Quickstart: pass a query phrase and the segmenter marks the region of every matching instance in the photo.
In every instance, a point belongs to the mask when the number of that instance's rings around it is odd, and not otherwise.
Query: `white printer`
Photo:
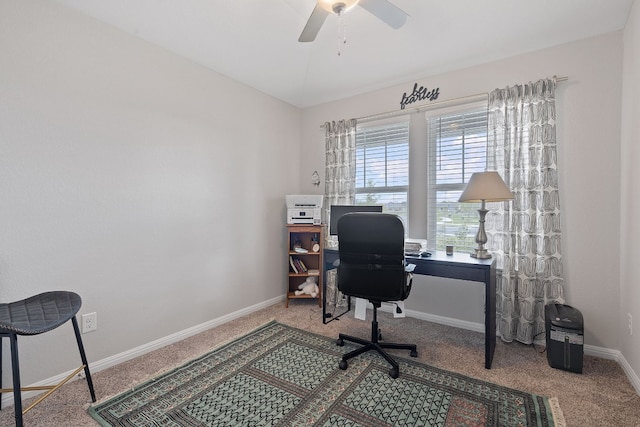
[[[321,223],[323,195],[286,195],[287,213],[287,224],[303,224],[320,225]]]

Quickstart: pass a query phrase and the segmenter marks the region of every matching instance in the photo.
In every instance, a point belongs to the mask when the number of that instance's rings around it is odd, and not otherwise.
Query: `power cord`
[[[396,305],[396,313],[398,314],[402,314],[402,310],[398,304],[397,303],[393,303]]]
[[[540,332],[535,335],[534,335],[531,346],[538,354],[543,354],[545,351],[546,353],[546,346],[541,349],[543,350],[538,350],[536,347],[535,341],[539,336],[544,334],[546,332],[542,331],[544,332]]]

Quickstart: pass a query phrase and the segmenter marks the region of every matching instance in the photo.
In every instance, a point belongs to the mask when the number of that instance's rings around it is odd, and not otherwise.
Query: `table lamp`
[[[488,240],[485,230],[485,218],[488,211],[485,207],[485,202],[491,202],[511,200],[514,196],[498,173],[494,171],[481,172],[473,173],[471,177],[459,199],[459,202],[481,202],[481,207],[478,211],[479,215],[479,227],[475,239],[478,246],[470,255],[475,258],[482,259],[489,259],[492,255],[484,246]]]

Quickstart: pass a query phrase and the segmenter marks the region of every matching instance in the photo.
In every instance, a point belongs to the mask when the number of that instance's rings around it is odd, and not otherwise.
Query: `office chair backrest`
[[[338,269],[338,289],[344,294],[367,299],[371,301],[395,301],[404,300],[408,295],[407,278],[404,261],[404,227],[400,218],[396,215],[381,213],[350,213],[341,217],[338,223],[338,235],[340,263]]]

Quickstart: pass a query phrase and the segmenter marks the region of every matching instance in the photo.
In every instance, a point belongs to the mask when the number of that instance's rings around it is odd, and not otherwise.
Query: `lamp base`
[[[493,258],[491,254],[488,250],[484,249],[475,249],[475,251],[470,254],[471,257],[479,259],[488,259]]]

